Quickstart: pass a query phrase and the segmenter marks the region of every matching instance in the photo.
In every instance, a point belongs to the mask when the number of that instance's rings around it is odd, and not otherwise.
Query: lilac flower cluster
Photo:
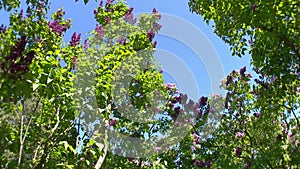
[[[157,12],[156,8],[153,8],[153,9],[152,13],[159,19],[161,19],[161,15]]]
[[[0,27],[0,34],[5,32],[7,29],[7,27],[6,26],[2,24]]]
[[[121,44],[126,45],[127,41],[126,43],[126,38],[125,37],[121,37],[117,39],[117,42]]]
[[[160,30],[162,27],[162,25],[156,22],[154,23],[153,24],[153,28],[156,30]]]
[[[79,44],[81,38],[81,34],[79,33],[76,37],[76,32],[74,32],[71,38],[70,45],[70,46],[74,46],[73,47]]]
[[[243,149],[239,147],[237,149],[236,147],[235,153],[237,157],[240,157],[242,155]]]
[[[200,106],[204,106],[207,105],[208,98],[203,96],[198,100],[198,101],[200,105]]]
[[[24,57],[23,52],[24,52],[27,41],[26,36],[22,36],[16,44],[12,47],[9,55],[5,57],[5,59],[6,61],[0,64],[0,68],[3,70],[4,74],[8,74],[8,77],[12,79],[14,79],[18,78],[18,79],[22,78],[22,75],[26,73],[29,69],[29,65],[31,64],[34,57],[34,52],[32,51],[28,52]]]
[[[239,138],[240,138],[244,137],[244,133],[240,132],[239,132],[235,135]]]
[[[48,24],[51,29],[55,32],[56,32],[60,35],[61,35],[63,31],[64,32],[68,29],[68,25],[61,25],[58,20],[54,20],[51,24],[50,21]]]
[[[203,167],[210,168],[212,166],[212,162],[211,161],[205,162],[206,161],[195,160],[194,165],[198,167]]]
[[[98,38],[102,38],[103,37],[105,32],[103,27],[101,26],[103,25],[98,25],[97,23],[95,30],[96,31],[96,35]]]
[[[155,32],[152,30],[150,30],[147,34],[147,37],[151,42],[155,36]]]
[[[135,19],[132,12],[134,8],[131,7],[127,12],[125,15],[124,20],[129,23],[131,24],[135,24],[137,20],[136,17]]]

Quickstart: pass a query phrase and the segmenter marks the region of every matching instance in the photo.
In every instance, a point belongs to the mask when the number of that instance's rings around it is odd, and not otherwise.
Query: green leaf
[[[33,91],[34,91],[38,88],[39,84],[35,83],[33,83]]]
[[[49,76],[47,79],[47,84],[48,84],[53,81],[53,78],[52,80]]]

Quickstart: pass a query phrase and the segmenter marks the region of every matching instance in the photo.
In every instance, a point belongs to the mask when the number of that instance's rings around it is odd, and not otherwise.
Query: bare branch
[[[21,116],[20,131],[20,147],[19,152],[18,163],[18,167],[20,167],[22,155],[23,149],[23,134],[22,136],[23,132],[23,115]]]
[[[108,122],[106,119],[104,123],[106,124],[104,127],[105,133],[104,144],[104,148],[103,150],[104,152],[102,156],[100,156],[95,166],[95,169],[100,169],[102,166],[106,157],[108,150],[108,145],[109,147],[108,142],[108,135],[106,126],[109,126]]]

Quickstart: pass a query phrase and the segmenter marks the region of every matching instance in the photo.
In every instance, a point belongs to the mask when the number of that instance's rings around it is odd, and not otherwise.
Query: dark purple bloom
[[[95,9],[94,11],[94,15],[97,15],[98,13],[99,12]]]
[[[81,34],[79,33],[76,37],[76,32],[74,32],[71,38],[70,45],[71,46],[75,46],[79,44],[81,38]]]
[[[106,16],[106,21],[109,25],[111,23],[110,18],[109,16]]]
[[[28,52],[24,60],[26,63],[30,64],[32,61],[34,57],[35,52],[33,51],[29,51],[31,52]]]
[[[203,96],[198,100],[198,101],[200,105],[201,106],[205,106],[207,103],[208,98]]]
[[[261,115],[259,114],[261,113],[258,112],[254,113],[255,118],[256,117],[259,117]]]
[[[0,33],[4,33],[7,29],[7,27],[2,24],[0,27]]]
[[[23,9],[21,9],[19,15],[20,19],[24,18],[23,17]]]
[[[152,13],[158,18],[159,18],[160,20],[161,16],[157,11],[156,8],[153,8],[153,9]]]
[[[111,119],[109,125],[112,126],[115,124],[115,119]]]
[[[252,166],[252,162],[247,162],[246,167],[246,168],[250,168]]]
[[[155,9],[154,7],[152,13],[157,13],[156,7]]]
[[[195,166],[204,167],[205,166],[205,162],[204,161],[196,160],[194,163]]]
[[[282,139],[282,135],[280,134],[278,134],[276,138],[277,141],[281,141]]]
[[[152,45],[153,48],[156,48],[157,44],[157,41],[154,41]]]
[[[27,15],[25,16],[30,17],[31,16],[30,11],[31,13],[31,9],[30,6],[28,6],[26,11]]]
[[[127,11],[130,13],[132,13],[132,12],[134,8],[133,7],[129,7],[131,8]]]
[[[103,7],[103,1],[104,0],[100,1],[99,7]]]
[[[73,58],[73,64],[76,65],[77,63],[77,57],[75,55]]]
[[[162,25],[155,22],[153,25],[154,29],[159,30],[161,29]]]
[[[155,36],[155,32],[151,30],[151,31],[147,33],[147,37],[151,42]]]
[[[257,83],[261,83],[261,81],[257,79],[255,79],[253,80]]]
[[[258,5],[257,4],[253,4],[251,7],[251,10],[254,11],[257,7]]]
[[[242,153],[242,148],[238,147],[239,148],[236,148],[235,152],[236,156],[240,157]]]
[[[232,76],[228,75],[226,79],[226,86],[227,86],[231,83],[233,79]]]
[[[178,114],[180,113],[180,107],[178,106],[174,108],[175,113]]]
[[[57,12],[58,17],[61,17],[65,15],[65,11],[64,11],[60,8]]]
[[[240,69],[240,74],[243,76],[245,76],[246,68],[247,67],[244,67]]]
[[[53,22],[48,24],[51,29],[55,32],[57,32],[60,36],[61,34],[61,33],[67,30],[67,26],[64,26],[59,23],[58,20],[57,20],[53,21]]]

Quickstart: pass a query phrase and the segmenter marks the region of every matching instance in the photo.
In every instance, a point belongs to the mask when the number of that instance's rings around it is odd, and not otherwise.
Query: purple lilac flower
[[[21,9],[19,15],[20,19],[24,18],[23,17],[23,9]]]
[[[81,38],[81,34],[79,33],[76,37],[76,32],[74,32],[71,38],[70,45],[71,46],[75,46],[79,44]]]
[[[246,68],[247,67],[244,67],[240,69],[240,74],[243,76],[245,76]]]
[[[252,166],[252,162],[247,162],[246,167],[247,169],[251,167]]]
[[[201,106],[205,106],[207,104],[208,98],[203,96],[198,100],[198,101],[200,105]]]
[[[152,30],[147,33],[147,37],[151,42],[155,36],[155,32]]]
[[[255,117],[260,117],[260,112],[257,112],[255,113],[254,114]]]
[[[94,15],[98,15],[98,11],[95,9],[94,11]]]
[[[96,27],[95,32],[96,30],[96,36],[100,38],[103,37],[105,32],[103,27],[100,25],[100,27],[97,23]]]
[[[239,138],[240,138],[244,137],[244,133],[240,132],[239,132],[235,135]]]
[[[109,125],[112,126],[115,124],[115,119],[111,119]]]
[[[160,30],[162,26],[162,25],[155,22],[153,25],[153,26],[156,30]]]
[[[196,147],[195,149],[195,146],[191,146],[191,150],[192,152],[195,151]]]
[[[106,21],[109,25],[111,22],[110,17],[108,16],[106,16]]]
[[[195,166],[204,167],[205,166],[205,162],[204,161],[196,160],[194,163]]]
[[[84,45],[83,49],[86,50],[88,49],[89,45],[88,39],[85,39],[84,41]]]
[[[0,27],[0,33],[4,33],[7,29],[7,27],[2,24]]]
[[[99,7],[103,7],[103,1],[100,1]]]
[[[58,20],[57,20],[53,21],[53,22],[48,24],[51,29],[55,32],[57,32],[60,36],[61,34],[61,33],[67,30],[67,26],[64,26],[59,23]]]
[[[236,148],[235,152],[236,156],[240,157],[242,153],[242,148],[238,147],[239,148]]]

